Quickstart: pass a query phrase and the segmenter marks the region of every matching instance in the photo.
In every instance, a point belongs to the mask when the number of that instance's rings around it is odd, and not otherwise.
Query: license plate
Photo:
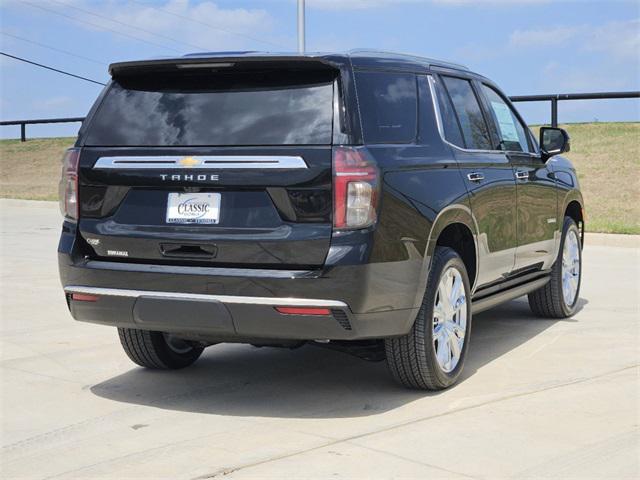
[[[220,215],[221,193],[169,193],[168,196],[166,216],[166,223],[191,224],[218,224]]]

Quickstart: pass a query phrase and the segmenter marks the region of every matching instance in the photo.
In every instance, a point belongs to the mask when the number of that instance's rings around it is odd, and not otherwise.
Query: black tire
[[[471,329],[471,306],[470,285],[466,268],[460,257],[453,249],[446,247],[436,247],[421,308],[410,332],[404,336],[385,339],[385,350],[387,363],[392,375],[398,382],[406,387],[414,389],[439,390],[447,388],[456,382],[463,368],[468,348]],[[464,340],[459,360],[456,366],[449,372],[444,371],[440,366],[436,357],[436,347],[433,340],[434,306],[441,277],[450,267],[455,267],[460,274],[465,291],[467,319]]]
[[[135,363],[143,367],[153,369],[181,369],[194,363],[200,356],[204,348],[194,343],[181,340],[181,349],[171,345],[166,335],[161,332],[122,328],[118,328],[120,342],[127,356]]]
[[[580,232],[574,220],[569,217],[564,217],[563,230],[559,251],[557,258],[552,268],[551,279],[547,284],[528,295],[528,302],[533,313],[538,316],[546,318],[565,318],[574,314],[577,308],[579,298],[582,273],[582,252]],[[578,243],[579,261],[579,273],[577,289],[574,300],[570,305],[566,302],[563,294],[562,273],[562,259],[565,242],[570,231],[573,231],[576,235]]]

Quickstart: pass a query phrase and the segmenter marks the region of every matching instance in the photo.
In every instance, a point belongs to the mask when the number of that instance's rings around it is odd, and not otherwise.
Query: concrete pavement
[[[472,340],[463,381],[452,389],[436,394],[404,390],[393,383],[383,363],[369,363],[347,355],[311,346],[292,351],[236,345],[211,346],[193,367],[180,372],[153,372],[134,367],[121,350],[115,329],[74,322],[68,314],[58,280],[55,251],[61,221],[55,203],[0,200],[1,235],[0,358],[1,444],[0,478],[160,478],[183,479],[232,478],[638,478],[640,474],[639,422],[640,418],[640,291],[639,242],[632,237],[614,243],[588,239],[585,251],[581,309],[573,318],[560,321],[533,318],[523,298],[474,317]]]

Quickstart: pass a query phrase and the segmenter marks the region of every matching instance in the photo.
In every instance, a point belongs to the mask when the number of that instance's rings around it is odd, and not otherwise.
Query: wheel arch
[[[581,193],[577,190],[571,190],[566,196],[563,203],[562,216],[561,220],[567,216],[571,217],[576,223],[580,231],[581,239],[581,246],[584,242],[585,224],[584,203]]]
[[[465,205],[456,204],[443,209],[434,220],[428,237],[423,266],[415,302],[416,309],[420,307],[425,289],[435,250],[439,246],[447,246],[456,251],[461,257],[469,275],[472,292],[475,287],[480,266],[480,260],[478,256],[477,235],[478,230],[476,221],[469,207]]]

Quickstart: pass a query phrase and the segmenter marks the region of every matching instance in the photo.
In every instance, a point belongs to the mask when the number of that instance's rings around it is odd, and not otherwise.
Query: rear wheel
[[[576,311],[578,303],[582,269],[582,253],[579,230],[574,220],[569,217],[565,217],[564,221],[562,238],[558,257],[552,269],[551,278],[547,284],[528,295],[529,304],[533,313],[541,317],[554,318],[563,318],[571,316]]]
[[[470,286],[466,269],[459,255],[452,248],[438,247],[435,253],[421,308],[410,332],[405,336],[385,339],[386,360],[393,377],[404,386],[417,389],[440,390],[448,387],[456,382],[463,368],[467,350],[471,324]]]
[[[124,328],[118,328],[119,338],[124,351],[133,362],[144,367],[154,369],[178,369],[186,367],[194,363],[200,356],[204,348],[194,343],[167,333]]]

